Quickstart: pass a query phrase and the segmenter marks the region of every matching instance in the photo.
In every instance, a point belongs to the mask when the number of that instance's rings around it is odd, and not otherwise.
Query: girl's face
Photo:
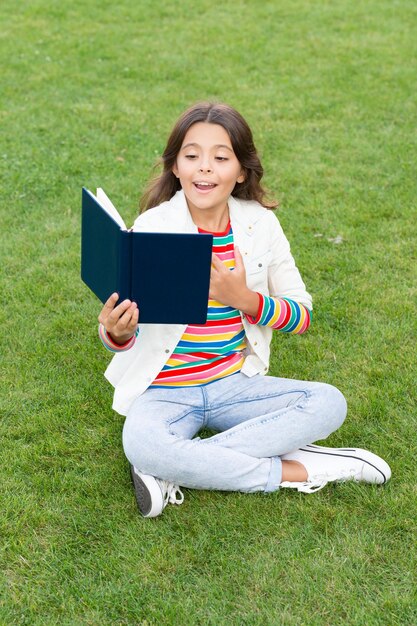
[[[194,217],[208,211],[212,216],[219,214],[227,208],[227,201],[236,184],[244,181],[244,175],[240,164],[233,150],[228,133],[221,125],[204,122],[197,122],[190,127],[185,136],[172,171],[180,182],[185,194],[190,211]]]

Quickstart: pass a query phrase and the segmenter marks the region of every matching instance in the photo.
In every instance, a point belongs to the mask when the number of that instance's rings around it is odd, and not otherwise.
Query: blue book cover
[[[100,300],[104,303],[112,293],[117,292],[121,301],[127,298],[138,304],[140,323],[183,324],[204,324],[207,320],[207,311],[213,236],[208,234],[200,234],[137,232],[127,230],[120,216],[103,191],[95,196],[83,187],[82,194],[81,264],[81,278]]]

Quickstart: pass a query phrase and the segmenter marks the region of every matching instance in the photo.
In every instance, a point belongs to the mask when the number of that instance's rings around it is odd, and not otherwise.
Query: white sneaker
[[[170,482],[142,473],[132,465],[130,467],[137,505],[141,513],[145,517],[155,517],[161,514],[163,510],[168,503],[181,505],[184,500],[184,496],[179,487]]]
[[[376,484],[384,484],[391,478],[391,471],[389,465],[377,455],[365,450],[356,448],[329,448],[311,444],[282,456],[281,460],[291,460],[300,462],[306,469],[308,477],[306,482],[292,482],[286,481],[280,484],[284,487],[295,488],[300,492],[313,493],[323,488],[328,482],[335,481],[339,482],[351,480]]]

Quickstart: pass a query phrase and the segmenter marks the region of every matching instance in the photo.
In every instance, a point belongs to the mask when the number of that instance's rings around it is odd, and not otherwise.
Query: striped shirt
[[[200,386],[231,375],[240,371],[244,360],[243,350],[246,346],[245,332],[240,311],[209,298],[207,320],[204,325],[188,325],[176,348],[151,386],[156,387],[177,387]],[[272,327],[274,329],[293,334],[301,334],[307,330],[311,322],[311,312],[305,306],[287,298],[276,298],[258,293],[259,307],[255,317],[244,314],[249,323]],[[213,233],[213,251],[232,272],[235,266],[233,236],[230,221],[224,233]],[[100,323],[99,336],[104,346],[113,353],[129,350],[134,344],[136,340],[140,341],[139,329],[129,341],[122,345],[116,344]],[[198,230],[203,233],[208,231]]]
[[[244,329],[240,312],[232,307],[226,306],[215,300],[209,298],[208,305],[207,323],[200,325],[189,325],[171,356],[151,386],[175,387],[198,386],[207,384],[240,371],[244,358],[242,352],[246,346]],[[219,257],[229,270],[233,270],[235,266],[233,238],[233,233],[230,222],[223,233],[213,233],[213,253]],[[208,232],[199,228],[200,233]]]
[[[258,293],[259,301],[259,307],[257,315],[255,318],[245,314],[246,319],[251,323],[265,326],[269,326],[277,330],[294,334],[300,334],[306,331],[310,325],[311,321],[311,313],[308,308],[288,298],[275,298]]]

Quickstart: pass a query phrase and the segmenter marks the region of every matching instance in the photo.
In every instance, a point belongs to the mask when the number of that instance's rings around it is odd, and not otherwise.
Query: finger
[[[119,297],[118,293],[114,292],[108,299],[105,303],[103,309],[103,311],[108,311],[110,314],[110,312],[115,306],[117,302]]]
[[[243,263],[243,259],[238,246],[234,246],[235,266],[236,269],[240,269],[242,267]]]
[[[106,320],[113,309],[118,299],[118,295],[117,293],[113,293],[108,299],[103,306],[98,317],[99,322],[102,323]]]
[[[137,306],[132,315],[132,324],[136,327],[139,321],[139,309]]]
[[[115,308],[102,323],[105,325],[106,329],[110,332],[116,327],[117,327],[120,319],[131,306],[131,302],[127,300],[116,307]]]
[[[118,333],[123,333],[130,330],[133,330],[133,313],[130,309],[124,313],[119,319],[115,327]]]
[[[214,269],[212,269],[210,275],[210,288],[212,288],[216,285],[218,285],[221,280],[221,276],[220,276],[218,271]]]
[[[215,288],[213,288],[210,284],[209,293],[209,299],[213,299],[216,300],[216,292]]]
[[[122,313],[113,325],[117,332],[124,332],[129,326],[133,324],[133,319],[137,319],[137,313],[135,318],[134,315],[137,310],[137,306],[136,303],[131,303],[129,307]]]
[[[219,257],[215,254],[212,254],[212,268],[216,269],[217,271],[221,271],[225,267],[223,263]]]
[[[131,307],[132,307],[132,312],[136,305],[137,304],[133,304],[130,300],[126,299],[115,307],[111,312],[109,315],[109,319],[110,319],[115,322]]]
[[[210,275],[209,292],[209,298],[212,299],[213,299],[213,292],[215,289],[215,287],[218,282],[218,274],[213,270],[212,270]]]
[[[139,320],[139,310],[137,306],[138,305],[136,305],[131,314],[131,319],[128,326],[129,330],[135,330]]]

